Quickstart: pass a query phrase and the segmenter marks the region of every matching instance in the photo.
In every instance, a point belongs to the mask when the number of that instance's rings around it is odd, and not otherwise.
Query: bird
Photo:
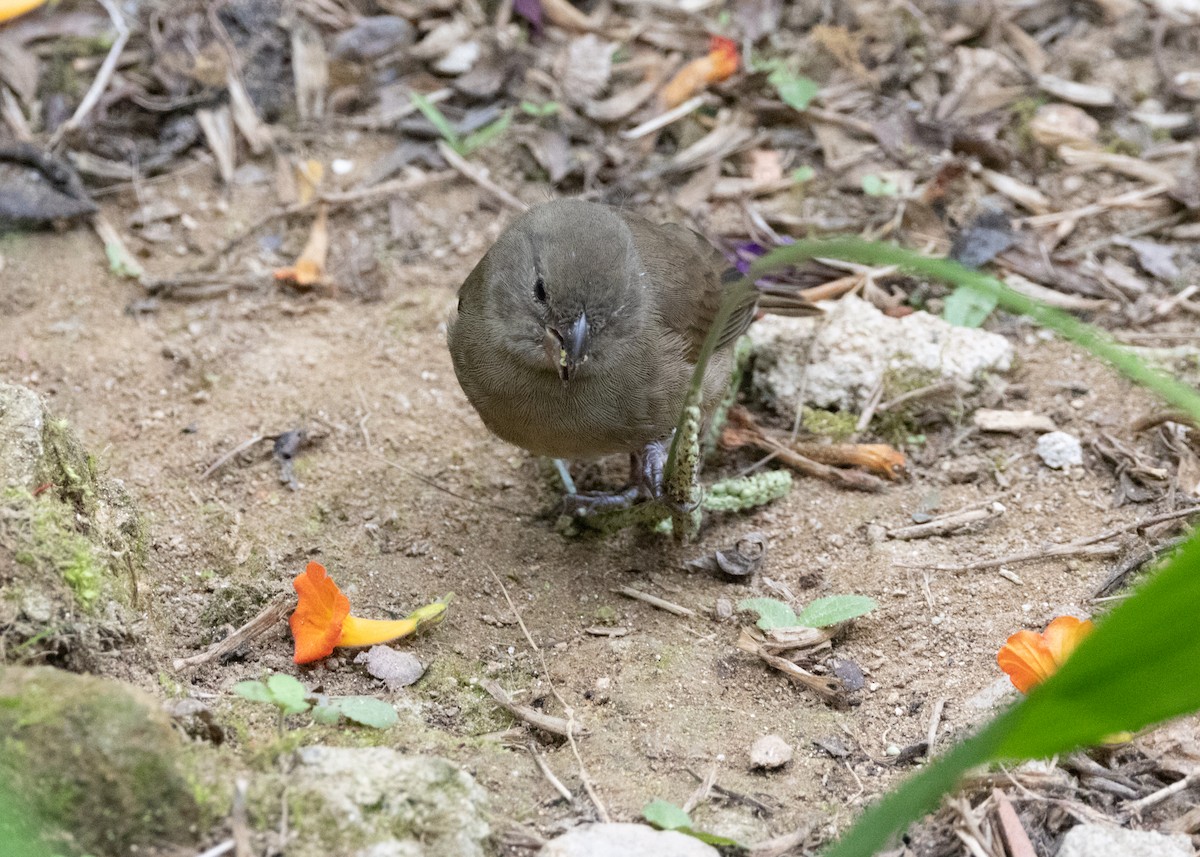
[[[461,285],[446,337],[458,383],[487,428],[500,438],[534,454],[557,459],[591,459],[614,453],[630,454],[630,482],[622,491],[567,495],[568,514],[587,514],[630,505],[644,499],[664,500],[663,473],[668,449],[705,339],[724,301],[732,306],[703,377],[701,413],[706,421],[724,396],[732,370],[734,345],[754,318],[761,292],[698,232],[679,224],[654,222],[631,211],[569,197],[532,206],[505,229]],[[796,295],[783,304],[794,315],[821,311]]]

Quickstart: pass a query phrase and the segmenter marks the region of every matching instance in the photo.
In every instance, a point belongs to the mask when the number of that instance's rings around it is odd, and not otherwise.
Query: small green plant
[[[874,197],[897,197],[900,193],[900,186],[895,182],[875,174],[867,174],[862,177],[861,186],[864,193]]]
[[[799,112],[805,111],[821,89],[815,81],[794,71],[781,59],[770,59],[754,63],[755,70],[768,72],[767,81],[776,91],[781,101]]]
[[[759,616],[756,625],[763,630],[796,627],[822,628],[841,623],[865,614],[876,608],[878,604],[870,597],[854,595],[836,595],[817,599],[811,602],[797,615],[787,603],[771,598],[751,598],[740,601],[738,605],[739,610],[756,612]]]
[[[729,847],[743,849],[742,845],[735,840],[695,829],[689,814],[680,807],[668,801],[658,799],[646,804],[642,813],[645,820],[655,827],[662,830],[673,830],[693,837],[715,847]]]
[[[323,694],[310,694],[305,685],[290,675],[274,673],[264,681],[248,680],[237,683],[233,688],[234,693],[248,700],[275,706],[278,714],[278,729],[282,734],[286,716],[311,712],[313,721],[327,725],[334,725],[343,718],[368,727],[384,729],[393,725],[399,720],[393,706],[373,697],[365,696],[330,697]]]
[[[812,180],[815,176],[815,169],[809,165],[804,165],[793,170],[790,176],[794,184],[803,184]]]
[[[428,119],[445,141],[456,153],[463,157],[467,157],[495,140],[507,130],[512,120],[512,112],[507,110],[495,121],[465,136],[460,135],[449,120],[432,101],[420,93],[412,92],[409,97],[419,111]]]
[[[555,115],[559,112],[560,106],[558,102],[550,101],[539,103],[524,100],[519,103],[520,110],[530,116],[537,118],[542,118]]]

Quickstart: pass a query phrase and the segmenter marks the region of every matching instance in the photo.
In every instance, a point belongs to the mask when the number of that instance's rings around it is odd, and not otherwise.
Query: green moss
[[[183,846],[195,839],[200,816],[191,788],[180,770],[181,748],[179,738],[155,701],[117,682],[41,667],[35,669],[0,667],[0,778],[24,797],[58,847],[67,853],[123,854],[164,841]]]
[[[6,513],[0,521],[0,544],[11,550],[15,560],[38,576],[49,576],[66,584],[81,607],[90,608],[98,601],[108,572],[108,562],[88,539],[76,530],[74,512],[52,495],[35,497],[24,489],[5,489],[2,505]]]
[[[232,582],[214,592],[199,615],[200,626],[208,631],[219,632],[229,626],[240,627],[259,612],[270,598],[274,591],[259,579],[252,582]]]
[[[805,429],[813,434],[830,438],[836,442],[844,441],[854,433],[858,418],[855,414],[848,412],[823,410],[805,406],[803,409],[802,424]]]
[[[619,620],[619,614],[614,608],[608,605],[603,605],[596,608],[593,614],[594,621],[602,625],[609,626],[615,626]]]
[[[478,736],[509,728],[513,722],[512,716],[498,706],[492,698],[471,681],[484,673],[482,662],[446,654],[434,661],[414,688],[444,706],[459,708],[459,714],[453,719],[457,735]],[[527,686],[533,675],[514,670],[497,677],[503,685]]]

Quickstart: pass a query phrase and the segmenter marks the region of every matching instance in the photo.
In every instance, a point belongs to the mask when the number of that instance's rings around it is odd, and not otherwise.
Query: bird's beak
[[[586,313],[581,313],[578,317],[563,328],[547,327],[544,345],[547,356],[555,367],[564,383],[570,380],[578,366],[587,360],[589,327]]]

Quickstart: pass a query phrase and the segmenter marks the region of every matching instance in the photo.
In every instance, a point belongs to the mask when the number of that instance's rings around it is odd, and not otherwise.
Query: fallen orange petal
[[[294,658],[295,663],[308,663],[328,656],[338,643],[350,610],[349,599],[342,593],[321,564],[310,561],[305,571],[294,579],[293,585],[299,597],[298,605],[288,620],[295,641]]]
[[[288,281],[301,286],[309,286],[320,283],[324,276],[329,244],[327,209],[322,206],[312,226],[309,238],[302,252],[294,264],[274,271],[275,279]]]
[[[1053,674],[1057,665],[1048,645],[1040,634],[1027,630],[1022,630],[1009,637],[997,656],[997,661],[1002,670],[1008,675],[1015,687],[1024,694]]]
[[[663,88],[661,96],[664,105],[668,108],[676,107],[702,90],[707,84],[718,82],[727,78],[737,71],[739,60],[736,43],[731,40],[713,36],[709,53],[684,65]]]
[[[1063,616],[1055,619],[1047,626],[1042,636],[1057,666],[1061,666],[1074,649],[1078,646],[1079,642],[1091,632],[1094,624],[1089,620],[1083,620],[1070,616]]]

